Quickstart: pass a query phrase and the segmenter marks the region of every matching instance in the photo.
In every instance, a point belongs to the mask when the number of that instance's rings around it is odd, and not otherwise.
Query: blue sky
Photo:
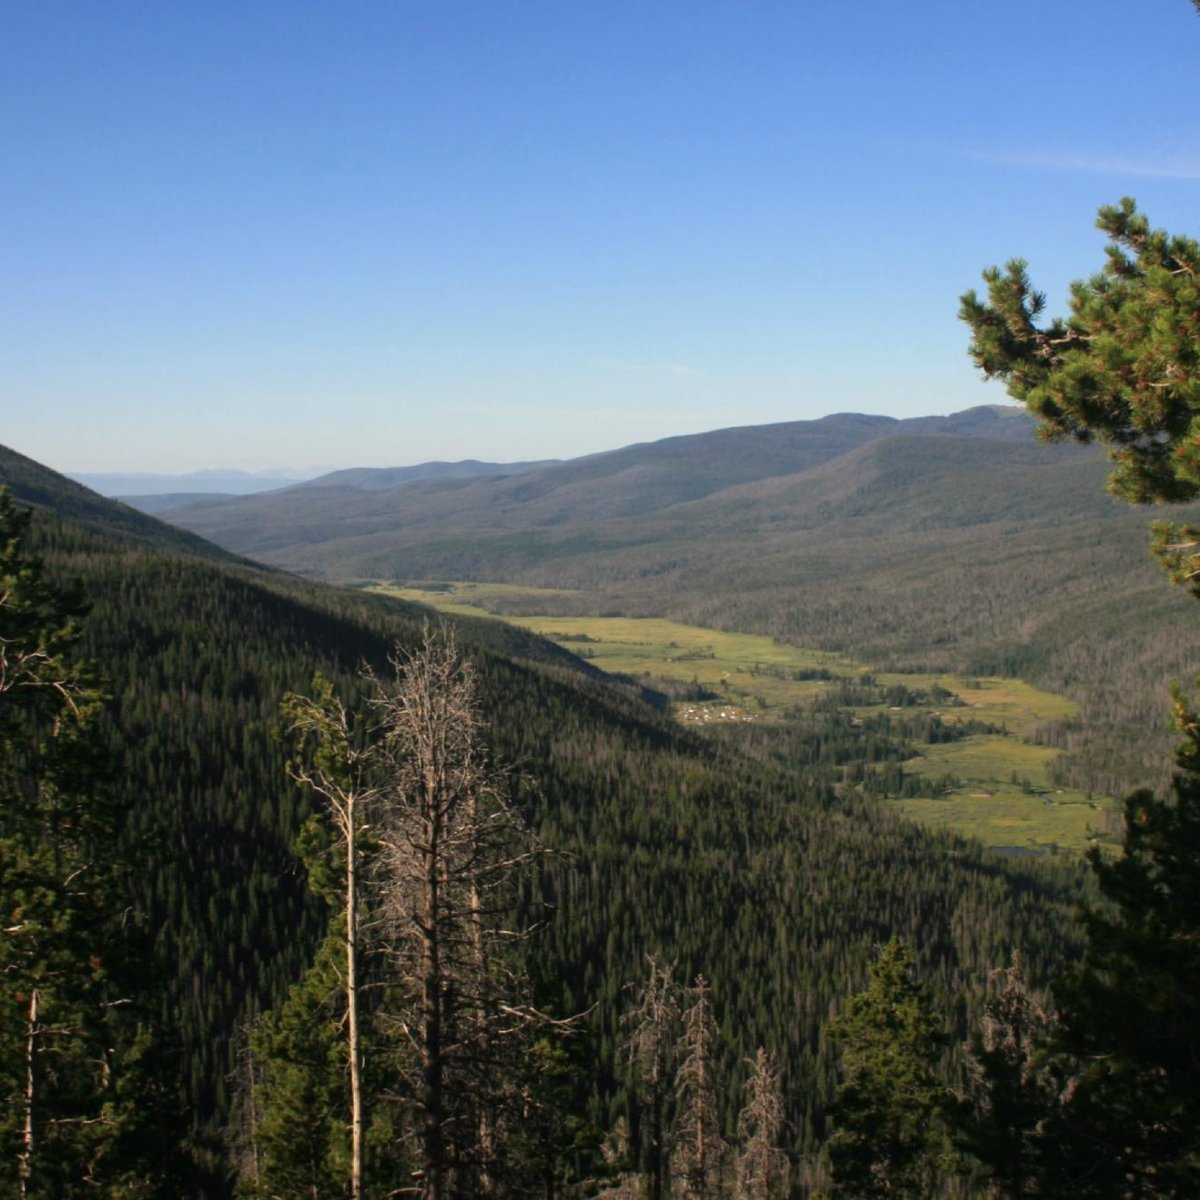
[[[1091,226],[1097,206],[1132,193],[1158,226],[1200,233],[1200,18],[1187,0],[917,0],[890,2],[390,0],[386,3],[146,3],[10,0],[0,11],[0,441],[63,471],[399,465],[428,459],[564,457],[680,433],[857,410],[906,416],[1005,401],[1001,387],[982,385],[966,357],[956,300],[986,265],[1021,254],[1055,306],[1070,280],[1100,266],[1102,241]]]

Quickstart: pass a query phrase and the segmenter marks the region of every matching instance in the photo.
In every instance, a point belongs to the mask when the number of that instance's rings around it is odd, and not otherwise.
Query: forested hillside
[[[415,484],[378,491],[293,491],[174,513],[173,519],[241,553],[291,569],[335,579],[502,580],[575,591],[549,600],[549,611],[663,616],[710,627],[766,634],[801,645],[845,651],[877,666],[1013,674],[1079,701],[1083,714],[1071,725],[1042,731],[1065,754],[1059,776],[1068,785],[1111,795],[1144,782],[1166,788],[1171,738],[1165,680],[1190,674],[1200,643],[1183,598],[1164,589],[1150,558],[1145,520],[1103,492],[1104,458],[1095,448],[1038,444],[1025,413],[984,408],[947,417],[904,421],[848,415],[778,426],[727,430],[596,455],[507,480]]]
[[[706,974],[723,1034],[722,1061],[738,1079],[743,1059],[763,1044],[782,1067],[789,1118],[785,1142],[793,1156],[813,1153],[823,1130],[835,1067],[823,1024],[840,999],[862,984],[874,945],[896,934],[909,940],[958,1038],[990,972],[1019,949],[1033,978],[1044,980],[1073,946],[1069,912],[1080,874],[1073,863],[1003,863],[962,842],[933,837],[886,814],[843,783],[842,764],[862,755],[861,733],[845,722],[743,747],[679,730],[634,691],[613,686],[553,646],[492,623],[466,623],[459,644],[477,667],[490,751],[520,773],[519,808],[553,856],[525,888],[523,905],[546,925],[525,947],[544,1005],[560,1016],[589,1010],[590,1066],[568,1089],[595,1124],[608,1127],[631,1101],[618,1024],[627,983],[642,978],[647,953],[678,962],[681,979]],[[382,669],[396,641],[412,646],[424,614],[410,607],[250,568],[211,552],[202,557],[154,522],[76,491],[29,461],[5,456],[1,480],[38,509],[32,537],[54,580],[80,579],[92,602],[82,649],[95,658],[111,695],[103,720],[104,755],[115,766],[113,787],[126,815],[123,854],[135,866],[133,903],[150,939],[158,974],[155,1037],[170,1059],[191,1137],[196,1191],[216,1197],[228,1185],[222,1125],[230,1112],[234,1043],[241,1022],[279,1001],[312,957],[328,916],[307,890],[293,841],[313,802],[288,781],[278,705],[285,691],[306,691],[318,669],[350,700],[363,663]],[[731,1090],[722,1101],[727,1120],[739,1101]],[[60,496],[81,516],[57,512]]]
[[[440,478],[425,467],[390,472],[344,471],[282,493],[190,507],[177,521],[225,546],[292,569],[338,576],[413,573],[407,556],[425,546],[485,556],[489,537],[515,537],[532,530],[547,531],[551,547],[567,530],[612,520],[625,535],[600,539],[598,547],[566,545],[565,555],[650,540],[628,530],[653,514],[744,484],[796,475],[833,462],[876,439],[900,434],[1024,440],[1030,424],[1019,411],[983,408],[945,418],[898,419],[844,413],[811,421],[736,428],[642,444],[524,471],[512,478]],[[518,542],[510,568],[564,555]],[[512,547],[500,547],[500,553],[510,560]],[[480,569],[494,569],[486,559]]]

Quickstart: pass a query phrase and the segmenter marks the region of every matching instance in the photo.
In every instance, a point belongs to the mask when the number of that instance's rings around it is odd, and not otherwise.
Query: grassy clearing
[[[431,597],[442,597],[447,604],[461,605],[488,611],[493,604],[509,599],[530,597],[535,599],[575,594],[569,590],[531,587],[514,584],[467,581],[428,581],[409,585],[378,584],[372,589],[403,598],[443,607]]]
[[[1022,735],[1029,726],[1040,721],[1062,720],[1077,714],[1078,706],[1069,698],[1041,691],[1018,679],[941,676],[928,676],[930,680],[955,693],[966,706],[972,718],[1006,727],[1012,733]]]
[[[914,744],[919,756],[903,764],[905,773],[934,781],[953,780],[936,799],[907,799],[895,801],[912,819],[975,837],[989,845],[1041,852],[1050,848],[1081,849],[1106,828],[1109,802],[1051,786],[1046,767],[1056,752],[1023,740],[1032,724],[1074,716],[1077,707],[1069,699],[1039,690],[1019,680],[927,674],[876,673],[872,678],[880,685],[900,684],[914,692],[932,692],[935,686],[953,694],[955,702],[941,707],[905,708],[905,716],[935,711],[947,722],[977,720],[1005,731],[937,745]],[[860,679],[868,670],[847,656],[777,643],[769,637],[712,630],[657,618],[524,616],[498,617],[555,641],[607,672],[653,681],[670,680],[712,693],[715,699],[679,701],[673,710],[680,721],[697,724],[739,720],[787,720],[789,710],[809,703],[841,679]],[[377,590],[430,605],[449,614],[488,615],[493,605],[515,597],[525,600],[568,593],[502,584],[440,583],[419,588],[378,585]],[[878,707],[854,709],[858,716],[885,710]]]
[[[921,757],[905,765],[912,773],[939,774],[953,773],[976,782],[997,788],[1010,783],[1018,786],[1025,784],[1041,790],[1049,789],[1051,785],[1045,769],[1057,751],[1024,742],[1011,734],[1004,736],[999,735],[970,737],[961,741],[926,747]]]
[[[827,653],[779,645],[767,637],[716,631],[660,619],[523,617],[512,620],[583,655],[603,671],[640,677],[659,677],[701,685],[742,710],[760,715],[777,714],[784,708],[814,695],[825,685],[796,677],[828,670],[831,674],[852,674],[854,666]]]
[[[905,813],[922,822],[968,833],[988,845],[1037,850],[1086,847],[1094,837],[1108,835],[1111,806],[1107,801],[1070,789],[1056,788],[1049,779],[1045,768],[1056,752],[1048,748],[1031,745],[1010,734],[1006,736],[977,736],[953,743],[924,747],[921,757],[905,763],[905,771],[938,780],[951,776],[961,782],[936,799],[909,799],[898,801]]]
[[[894,801],[908,817],[930,826],[965,833],[992,847],[1034,852],[1081,849],[1094,838],[1106,834],[1107,812],[1101,803],[1063,803],[1061,797],[1050,799],[1032,797],[1015,788],[1005,788],[995,792],[975,793],[965,790],[955,791],[943,799],[906,799]]]

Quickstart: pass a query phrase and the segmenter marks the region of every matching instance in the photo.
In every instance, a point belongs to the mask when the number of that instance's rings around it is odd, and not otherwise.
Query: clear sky
[[[1068,280],[1099,268],[1103,241],[1091,226],[1097,206],[1132,193],[1158,226],[1200,233],[1200,18],[1188,0],[635,0],[391,0],[359,3],[6,0],[0,21],[0,441],[61,470],[187,470],[204,467],[400,465],[430,459],[563,457],[679,433],[856,410],[907,416],[1006,401],[1002,387],[982,385],[966,357],[956,300],[988,264],[1022,254],[1056,306]]]

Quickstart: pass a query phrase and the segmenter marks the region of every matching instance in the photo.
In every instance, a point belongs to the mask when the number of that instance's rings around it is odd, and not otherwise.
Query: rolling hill
[[[1036,443],[1029,418],[1019,409],[979,408],[950,417],[903,420],[842,414],[817,421],[725,430],[631,447],[501,479],[416,482],[370,492],[298,490],[178,511],[172,519],[230,549],[300,573],[334,579],[499,580],[574,592],[523,601],[549,612],[654,615],[857,654],[877,665],[1016,674],[1081,701],[1080,724],[1044,733],[1071,756],[1063,768],[1073,785],[1113,794],[1142,781],[1165,786],[1171,766],[1166,679],[1190,677],[1200,656],[1200,638],[1186,597],[1168,588],[1147,552],[1147,517],[1105,494],[1106,461],[1098,448]]]
[[[737,428],[637,445],[521,472],[511,477],[399,476],[402,471],[424,472],[424,468],[397,468],[398,482],[380,488],[378,472],[339,472],[328,478],[338,486],[320,487],[321,481],[276,493],[192,506],[173,514],[172,520],[241,553],[298,571],[342,577],[371,573],[358,569],[367,560],[376,564],[392,551],[397,569],[404,574],[404,550],[443,539],[467,547],[463,553],[478,554],[475,538],[540,530],[586,528],[601,520],[634,520],[750,482],[794,475],[830,462],[871,441],[905,429],[931,436],[969,436],[987,439],[1024,439],[1029,421],[1014,409],[981,408],[952,417],[901,422],[893,418],[843,414],[812,421]]]

